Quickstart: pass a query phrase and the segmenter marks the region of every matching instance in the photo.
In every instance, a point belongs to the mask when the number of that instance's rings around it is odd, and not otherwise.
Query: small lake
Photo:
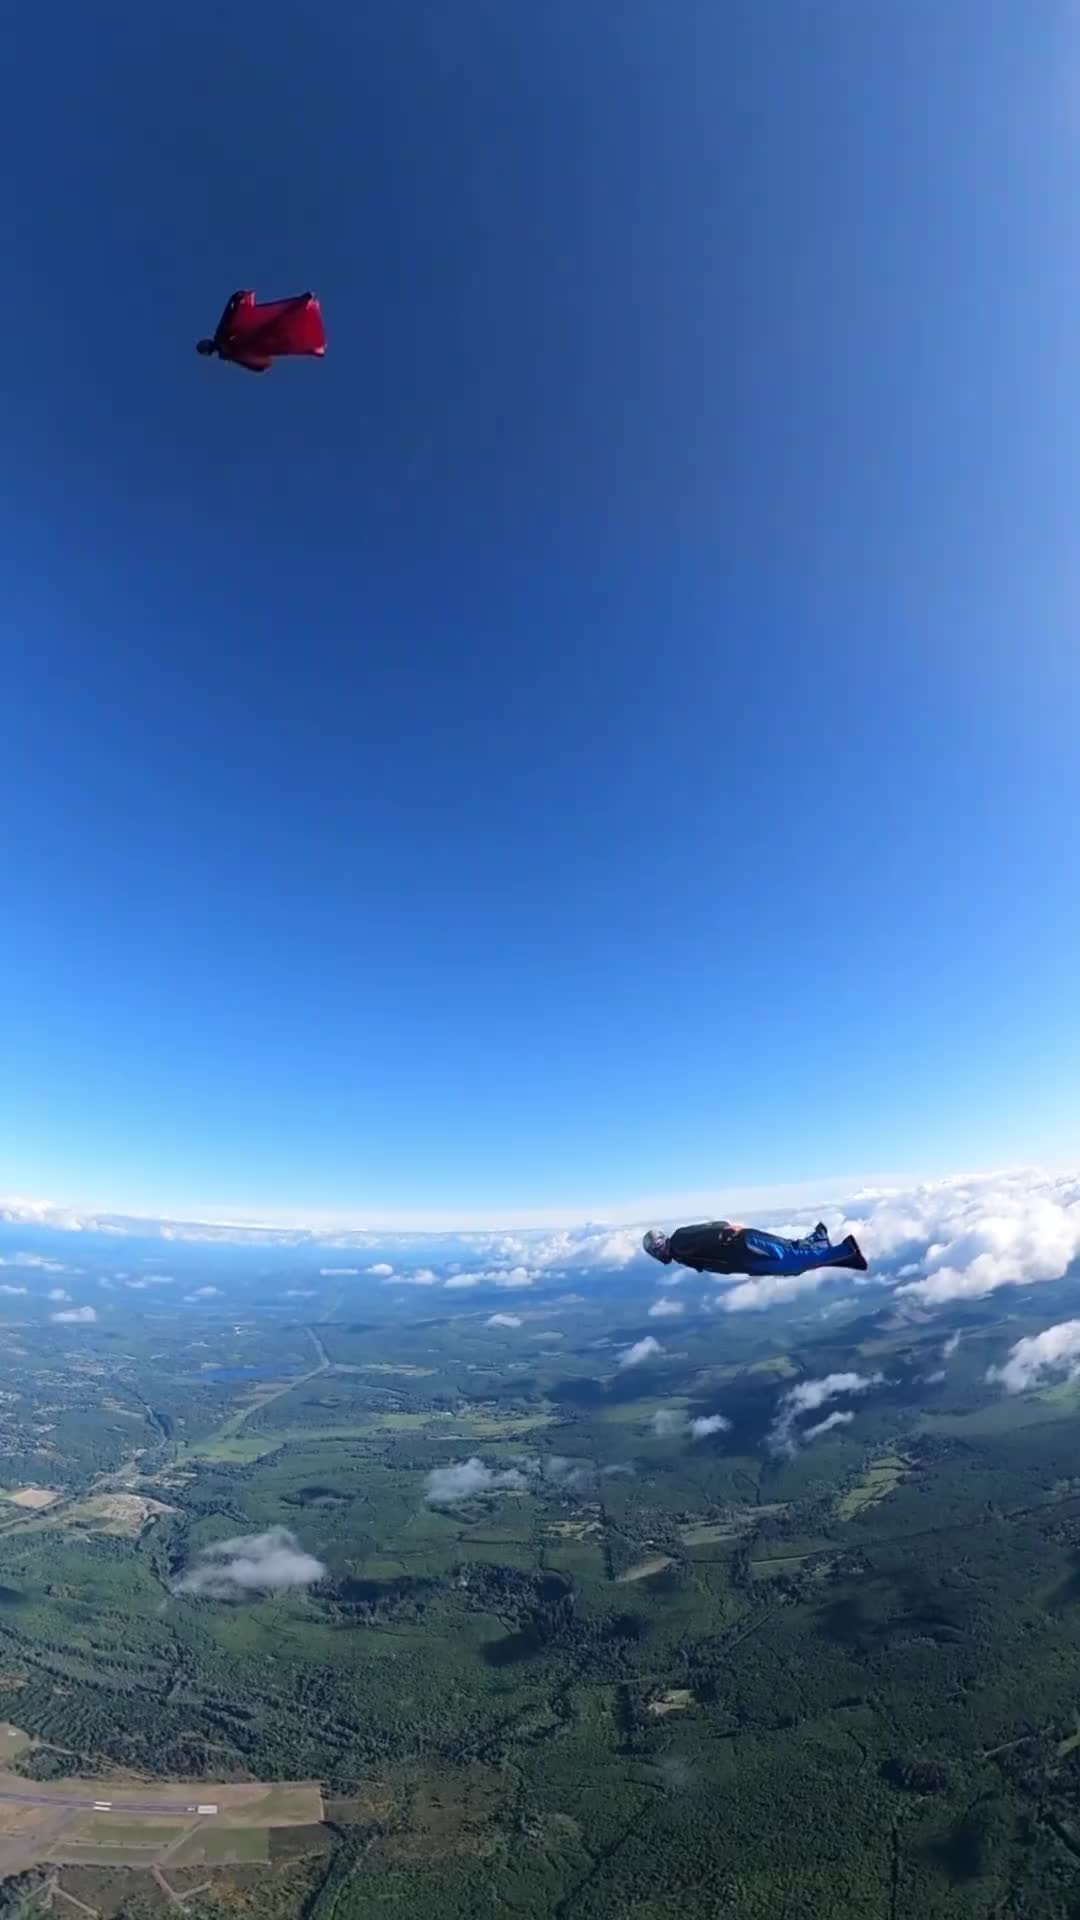
[[[297,1370],[294,1366],[285,1366],[268,1363],[258,1363],[226,1367],[210,1367],[201,1371],[199,1379],[213,1383],[226,1383],[256,1378],[278,1378],[286,1380],[294,1376]]]

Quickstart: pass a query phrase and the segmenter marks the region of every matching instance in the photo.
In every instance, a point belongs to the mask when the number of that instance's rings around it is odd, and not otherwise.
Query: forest
[[[16,1770],[26,1781],[318,1782],[326,1817],[318,1827],[275,1830],[257,1859],[221,1858],[173,1891],[199,1920],[243,1912],[301,1920],[392,1920],[426,1899],[453,1916],[836,1916],[1080,1916],[1080,1385],[1008,1395],[986,1375],[1018,1337],[1061,1314],[1053,1287],[942,1321],[854,1300],[845,1312],[686,1318],[640,1366],[617,1360],[649,1327],[645,1292],[599,1284],[577,1295],[538,1287],[511,1327],[489,1325],[490,1299],[438,1315],[368,1292],[297,1312],[248,1290],[187,1311],[156,1301],[124,1324],[60,1330],[8,1307],[0,1375],[0,1721],[20,1731]],[[3,1882],[3,1911],[37,1911],[65,1892],[98,1913],[139,1919],[167,1899],[149,1871],[52,1851]],[[792,1387],[856,1379],[813,1438],[792,1412]]]

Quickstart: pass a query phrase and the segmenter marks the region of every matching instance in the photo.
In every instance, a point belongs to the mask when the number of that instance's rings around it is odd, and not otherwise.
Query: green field
[[[903,1455],[887,1454],[870,1463],[860,1479],[840,1496],[837,1502],[837,1515],[840,1520],[849,1520],[866,1511],[894,1492],[912,1469],[912,1462]]]
[[[208,1866],[212,1867],[235,1862],[247,1864],[264,1863],[270,1859],[270,1830],[237,1828],[217,1829],[204,1826],[184,1840],[169,1856],[169,1867]]]

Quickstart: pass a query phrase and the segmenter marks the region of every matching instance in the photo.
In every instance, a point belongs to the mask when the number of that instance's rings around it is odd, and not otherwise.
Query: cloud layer
[[[931,1309],[959,1299],[979,1299],[1008,1284],[1027,1286],[1062,1277],[1080,1253],[1080,1174],[1048,1177],[1036,1169],[1001,1174],[939,1181],[907,1189],[868,1190],[856,1195],[842,1207],[823,1210],[834,1242],[855,1233],[872,1266],[869,1280],[825,1268],[800,1275],[720,1282],[724,1289],[716,1304],[728,1312],[762,1309],[796,1300],[838,1280],[853,1288],[876,1284],[890,1286],[913,1303]],[[762,1221],[797,1237],[814,1224],[810,1211],[794,1218]]]
[[[896,1291],[930,1307],[954,1300],[981,1298],[1007,1284],[1030,1285],[1061,1278],[1080,1251],[1080,1177],[1072,1175],[1050,1179],[1030,1171],[980,1180],[943,1182],[907,1193],[878,1196],[867,1213],[865,1237],[870,1254],[880,1261],[904,1257],[917,1271],[902,1277]]]
[[[173,1590],[179,1594],[194,1593],[217,1599],[234,1599],[252,1593],[263,1593],[310,1586],[325,1577],[328,1569],[317,1558],[301,1549],[294,1533],[283,1527],[275,1527],[262,1534],[237,1537],[203,1548],[195,1565],[178,1580]]]
[[[932,1308],[957,1299],[978,1299],[1007,1284],[1030,1285],[1060,1277],[1080,1253],[1080,1172],[1055,1176],[1031,1169],[994,1175],[948,1179],[911,1187],[861,1189],[840,1204],[794,1211],[740,1204],[737,1215],[797,1236],[808,1231],[822,1212],[834,1240],[854,1231],[872,1265],[869,1279],[822,1269],[800,1276],[722,1281],[709,1298],[725,1312],[741,1312],[792,1302],[829,1284],[892,1286],[914,1305]],[[502,1232],[459,1230],[448,1233],[378,1232],[366,1227],[336,1229],[135,1219],[118,1215],[87,1214],[46,1204],[13,1199],[0,1202],[0,1222],[19,1228],[197,1242],[367,1253],[366,1273],[389,1284],[446,1287],[460,1291],[482,1286],[522,1291],[547,1279],[647,1264],[640,1248],[641,1225],[596,1224]],[[37,1253],[0,1254],[0,1262],[63,1271],[63,1265]],[[733,1209],[719,1197],[698,1199],[691,1212],[699,1218]],[[676,1225],[658,1210],[650,1224]],[[662,1286],[681,1276],[667,1273],[657,1281]]]

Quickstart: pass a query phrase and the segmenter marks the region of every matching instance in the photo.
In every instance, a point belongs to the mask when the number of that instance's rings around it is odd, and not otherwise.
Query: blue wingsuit
[[[770,1275],[796,1275],[820,1267],[835,1267],[866,1271],[868,1265],[855,1238],[849,1235],[838,1246],[830,1243],[825,1223],[819,1223],[810,1236],[796,1241],[769,1231],[720,1221],[676,1229],[668,1242],[672,1259],[697,1271],[762,1277]]]

